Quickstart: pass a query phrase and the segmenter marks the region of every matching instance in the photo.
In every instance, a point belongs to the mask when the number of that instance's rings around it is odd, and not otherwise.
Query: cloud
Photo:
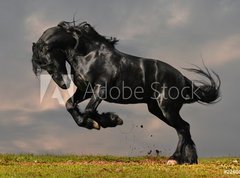
[[[58,152],[63,146],[64,142],[62,139],[61,141],[59,137],[54,137],[50,135],[44,135],[46,136],[41,136],[38,138],[19,139],[14,141],[13,140],[13,145],[20,151],[18,152],[23,152],[38,153],[43,152],[47,153],[51,153]]]
[[[234,34],[223,39],[212,41],[208,44],[204,46],[203,50],[203,54],[207,59],[211,59],[211,64],[218,65],[223,65],[233,60],[239,60],[240,58],[240,34]]]
[[[158,118],[154,116],[153,117],[152,116],[150,121],[150,118],[148,122],[147,125],[147,129],[153,131],[153,132],[157,130],[159,131],[161,129],[162,125],[162,123],[159,118]]]
[[[137,9],[130,13],[127,18],[129,20],[122,22],[122,23],[119,30],[118,31],[118,36],[121,37],[122,40],[131,40],[138,36],[150,34],[153,30],[160,22],[160,20],[158,19],[160,11],[160,9],[153,9],[153,11],[142,11],[142,9],[140,14],[139,11],[141,10]]]
[[[30,42],[37,41],[39,37],[43,34],[43,31],[51,27],[56,25],[59,22],[54,21],[50,21],[43,13],[45,12],[36,12],[38,13],[34,13],[28,16],[25,20],[26,35],[25,38]]]
[[[25,112],[42,111],[54,109],[61,107],[62,107],[61,103],[58,102],[62,99],[65,101],[68,99],[69,95],[67,92],[59,88],[54,84],[55,85],[50,86],[50,88],[46,93],[42,102],[41,103],[40,96],[40,89],[36,87],[34,90],[28,90],[29,94],[28,92],[27,97],[25,96],[25,92],[22,93],[24,95],[15,98],[15,102],[12,102],[12,100],[9,100],[9,96],[5,95],[7,96],[2,97],[2,102],[0,105],[0,111],[11,111],[12,109],[16,110],[20,110]],[[60,98],[59,100],[53,98],[52,94],[50,89],[54,89],[53,88],[57,91],[60,91],[62,95],[60,95],[64,98]],[[19,92],[21,93],[21,91],[17,91]]]
[[[186,7],[181,7],[180,8],[179,3],[174,3],[169,10],[170,14],[170,18],[168,19],[167,20],[167,25],[171,27],[171,28],[175,28],[180,26],[184,26],[186,23],[190,21],[190,12],[188,8]]]

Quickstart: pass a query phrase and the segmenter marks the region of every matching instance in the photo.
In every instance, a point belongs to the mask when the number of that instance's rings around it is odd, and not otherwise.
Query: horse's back
[[[167,84],[171,85],[175,84],[177,88],[178,86],[176,85],[182,86],[182,81],[184,77],[183,76],[180,71],[179,71],[175,68],[169,64],[160,60],[147,58],[139,57],[131,55],[130,55],[120,52],[121,59],[121,70],[122,76],[124,76],[125,80],[129,81],[130,85],[134,84],[138,84],[139,85],[145,89],[147,89],[151,87],[152,83],[157,82],[161,85],[165,84],[163,83],[169,83]]]
[[[169,80],[177,82],[178,80],[183,78],[183,76],[180,71],[179,71],[175,68],[169,64],[159,60],[153,59],[147,59],[143,58],[143,60],[145,71],[146,81],[150,82],[150,83],[154,82],[158,82],[161,84],[162,82],[162,84],[169,81]]]

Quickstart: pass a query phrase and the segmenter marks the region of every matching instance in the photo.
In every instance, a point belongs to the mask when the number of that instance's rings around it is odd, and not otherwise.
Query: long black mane
[[[64,21],[62,22],[61,22],[57,25],[59,26],[66,30],[68,32],[76,32],[79,36],[84,38],[89,41],[92,41],[94,38],[94,41],[99,41],[100,43],[104,43],[109,45],[113,47],[115,47],[115,45],[120,41],[115,37],[109,37],[102,35],[97,32],[93,26],[92,26],[87,22],[86,21],[78,24],[76,26],[74,22],[68,22]]]

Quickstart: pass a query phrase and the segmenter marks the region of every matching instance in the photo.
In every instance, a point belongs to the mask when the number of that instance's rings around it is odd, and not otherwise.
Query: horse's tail
[[[219,75],[213,71],[210,71],[213,73],[211,74],[208,68],[204,65],[204,69],[199,68],[201,67],[195,66],[197,68],[185,68],[185,70],[196,73],[206,78],[210,81],[210,83],[206,81],[192,81],[185,77],[184,76],[185,80],[188,90],[187,88],[187,97],[184,97],[186,103],[189,103],[198,102],[202,104],[212,104],[217,103],[220,99],[220,91],[221,81]],[[212,74],[214,74],[215,77],[213,78]],[[196,85],[199,84],[201,85]]]

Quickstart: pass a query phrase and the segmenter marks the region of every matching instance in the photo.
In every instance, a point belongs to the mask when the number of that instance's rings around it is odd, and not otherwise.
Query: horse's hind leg
[[[157,101],[153,100],[148,103],[148,108],[150,112],[159,118],[172,127],[176,129],[179,139],[178,144],[176,150],[173,155],[169,158],[168,163],[169,164],[177,164],[175,163],[181,164],[185,163],[192,164],[197,163],[197,154],[193,140],[191,138],[190,130],[190,126],[187,122],[183,120],[179,114],[180,106],[178,107],[174,106],[174,103],[163,106],[159,105]]]

